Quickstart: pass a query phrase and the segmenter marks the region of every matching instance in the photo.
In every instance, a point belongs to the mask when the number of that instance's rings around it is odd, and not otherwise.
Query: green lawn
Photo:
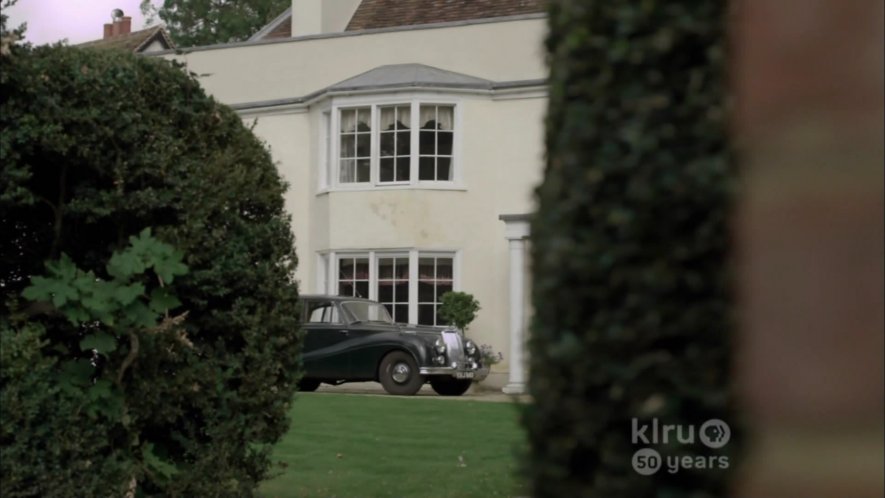
[[[321,393],[298,394],[292,410],[292,424],[289,432],[276,448],[274,458],[288,464],[281,475],[260,487],[262,497],[427,497],[503,497],[528,495],[526,484],[519,476],[518,453],[525,450],[524,436],[518,424],[517,410],[514,404],[417,397],[401,398]]]

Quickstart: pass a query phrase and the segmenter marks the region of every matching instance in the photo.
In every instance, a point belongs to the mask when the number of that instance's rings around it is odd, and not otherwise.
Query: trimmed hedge
[[[632,444],[631,421],[699,426],[708,419],[721,419],[734,425],[729,376],[732,332],[728,226],[734,171],[727,134],[726,49],[726,2],[555,0],[551,2],[547,46],[551,71],[550,105],[546,125],[546,177],[536,193],[539,209],[532,222],[533,302],[535,311],[530,340],[531,372],[529,388],[535,401],[523,413],[531,444],[528,471],[533,477],[535,497],[634,497],[711,497],[725,494],[729,469],[684,469],[671,474],[665,466],[651,476],[639,475],[631,465],[634,452],[648,446],[663,456],[724,456],[734,468],[735,426],[730,443],[718,451],[696,444],[651,444]]]
[[[0,308],[10,324],[1,331],[5,344],[20,344],[39,367],[30,375],[8,373],[4,355],[2,398],[17,398],[22,406],[40,406],[41,416],[29,418],[3,402],[3,494],[30,496],[123,496],[135,477],[138,496],[250,496],[271,470],[270,448],[288,430],[289,410],[299,373],[298,295],[293,273],[297,262],[288,218],[282,201],[285,187],[267,151],[233,111],[210,98],[180,65],[122,52],[59,46],[41,47],[16,46],[0,58],[0,272]],[[62,259],[59,267],[69,273],[78,267],[87,277],[75,285],[82,290],[125,274],[137,279],[130,289],[163,287],[162,272],[129,260],[112,269],[108,259],[149,226],[158,240],[180,252],[189,272],[175,278],[173,291],[181,306],[170,296],[162,298],[175,316],[188,312],[181,325],[186,340],[150,331],[151,327],[122,329],[126,322],[105,320],[102,301],[77,297],[102,320],[76,325],[44,306],[42,310],[20,298],[32,276],[45,274],[44,261]],[[67,453],[67,442],[44,437],[49,429],[69,424],[84,432],[83,451]],[[81,373],[94,363],[93,382],[78,393],[64,382],[71,367]],[[120,301],[163,314],[152,290],[149,296],[113,296]],[[56,472],[47,466],[66,453],[70,469],[93,468],[102,472]],[[42,345],[36,353],[33,340],[8,336],[39,328]],[[155,257],[170,258],[173,252],[166,246],[151,246]],[[96,475],[103,476],[103,491],[92,491]],[[133,323],[151,323],[153,316],[140,314]],[[105,403],[90,410],[87,397]],[[7,474],[32,478],[8,482]],[[140,348],[133,347],[132,334],[139,338]]]

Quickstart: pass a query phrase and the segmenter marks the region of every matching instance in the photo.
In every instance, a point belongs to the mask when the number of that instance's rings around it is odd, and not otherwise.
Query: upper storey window
[[[332,177],[335,184],[341,187],[357,187],[388,186],[432,183],[446,185],[455,180],[455,165],[456,106],[452,104],[413,102],[336,107],[334,111],[337,115],[336,138],[330,142],[338,147],[330,155],[334,156]]]

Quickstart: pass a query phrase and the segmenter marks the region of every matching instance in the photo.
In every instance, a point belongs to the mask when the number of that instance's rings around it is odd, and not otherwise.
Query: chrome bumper
[[[423,367],[419,369],[420,375],[446,375],[461,379],[471,379],[475,377],[479,368],[463,368],[441,367]]]

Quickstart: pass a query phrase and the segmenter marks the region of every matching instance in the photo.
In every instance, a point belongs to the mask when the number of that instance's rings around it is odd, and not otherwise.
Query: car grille
[[[444,331],[442,334],[447,350],[448,366],[451,366],[451,362],[457,362],[457,368],[462,368],[465,364],[465,357],[462,337],[459,333],[451,331]]]

